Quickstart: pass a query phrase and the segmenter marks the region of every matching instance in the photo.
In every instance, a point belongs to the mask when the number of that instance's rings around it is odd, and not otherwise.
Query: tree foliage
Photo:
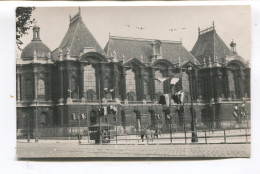
[[[32,11],[36,8],[34,7],[17,7],[16,10],[16,43],[17,47],[21,50],[21,45],[24,43],[21,40],[22,36],[28,34],[28,30],[31,28],[34,21],[35,20],[31,20]]]

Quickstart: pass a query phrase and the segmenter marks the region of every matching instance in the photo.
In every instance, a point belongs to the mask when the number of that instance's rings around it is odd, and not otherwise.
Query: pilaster
[[[113,99],[115,100],[119,99],[119,87],[118,80],[119,82],[118,75],[118,65],[117,63],[113,63],[113,88],[114,86]]]
[[[59,88],[60,86],[59,91],[59,103],[63,103],[64,101],[64,95],[63,97],[64,93],[64,69],[62,65],[60,63],[59,70]]]
[[[79,68],[79,99],[80,97],[81,101],[85,101],[84,90],[84,70],[85,64],[82,62],[81,61]]]

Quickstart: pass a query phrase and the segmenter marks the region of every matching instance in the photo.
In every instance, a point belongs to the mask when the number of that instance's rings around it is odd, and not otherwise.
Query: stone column
[[[21,103],[25,98],[25,86],[24,82],[25,84],[24,78],[24,74],[19,75],[21,76],[21,86],[20,90],[21,94],[20,93],[21,99],[20,97]]]
[[[226,98],[230,98],[231,97],[230,93],[229,84],[229,73],[228,75],[229,69],[227,68],[225,68],[224,73],[225,74],[224,77],[225,84],[225,88],[224,91],[225,89]]]
[[[85,101],[84,86],[84,67],[85,67],[84,63],[81,62],[79,68],[80,68],[79,71],[79,98],[82,100],[80,101]]]
[[[149,73],[150,83],[148,84],[150,84],[149,88],[150,86],[149,90],[150,88],[151,100],[154,100],[156,98],[155,93],[155,88],[154,73],[155,73],[153,68],[152,67],[149,69]]]
[[[250,99],[250,68],[248,68],[244,70],[245,76],[245,80],[246,84],[245,85],[248,99],[249,97]]]
[[[48,76],[48,101],[51,102],[52,100],[52,90],[51,85],[52,87],[52,80],[51,75],[52,73],[50,65],[48,68],[49,69]]]
[[[114,100],[119,100],[119,87],[118,80],[119,82],[118,71],[118,65],[117,63],[113,63],[113,81],[114,93],[113,98],[114,96]]]
[[[168,81],[167,86],[167,93],[172,93],[172,89],[171,80],[172,75],[173,77],[172,67],[169,67],[168,70],[167,75],[168,73],[169,80],[166,81]]]
[[[244,88],[245,84],[243,82],[243,76],[244,78],[243,74],[243,70],[241,69],[239,69],[238,75],[239,73],[238,78],[238,82],[240,90],[240,98],[242,99],[244,96]]]
[[[214,75],[213,70],[212,68],[209,68],[210,73],[209,74],[209,82],[210,80],[209,85],[210,83],[209,88],[210,92],[210,96],[209,100],[212,101],[210,100],[214,99],[214,87],[213,82],[214,78],[213,80],[213,73]]]
[[[71,71],[67,66],[66,73],[66,83],[65,81],[66,85],[64,86],[66,86],[65,90],[66,94],[66,101],[67,103],[71,103],[72,101],[71,95],[73,94],[68,90],[71,90],[71,86],[72,88],[71,83]],[[77,87],[76,85],[76,89],[77,91]]]
[[[37,92],[38,84],[37,85],[38,79],[38,74],[37,69],[38,68],[34,67],[34,99],[36,102],[38,97],[37,94],[38,96]]]
[[[141,100],[145,99],[144,96],[144,69],[142,68],[141,67],[139,76],[140,80],[139,79],[140,85],[139,83],[140,89],[139,87],[140,92],[139,97],[138,96],[139,100],[143,101]]]
[[[64,74],[64,69],[61,64],[58,68],[59,68],[59,88],[60,86],[59,91],[59,103],[63,103],[64,101],[64,95],[63,97],[64,93],[64,79],[63,74],[64,76],[63,72]]]
[[[122,82],[123,80],[122,85],[122,90],[121,88],[122,92],[122,99],[125,100],[126,98],[126,70],[123,64],[122,70],[123,72],[122,71],[123,77]]]
[[[197,100],[199,95],[197,94],[201,94],[200,93],[199,89],[200,90],[198,87],[198,83],[199,79],[198,75],[198,71],[196,68],[194,72],[193,83],[193,99],[196,100]]]
[[[98,95],[100,91],[100,94],[99,99],[103,99],[104,97],[104,82],[105,76],[104,78],[105,74],[105,68],[103,63],[99,63],[98,66],[97,73],[98,71],[97,76],[98,83],[96,84],[98,84],[97,89],[97,93]]]
[[[21,79],[21,75],[19,74],[17,74],[17,100],[19,103],[21,99],[20,95],[21,97],[21,91],[20,87],[21,85],[20,81]]]

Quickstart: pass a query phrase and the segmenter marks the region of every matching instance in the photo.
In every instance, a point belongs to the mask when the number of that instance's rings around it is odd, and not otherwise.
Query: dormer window
[[[161,44],[162,44],[160,40],[155,40],[152,44],[153,55],[152,56],[153,61],[156,61],[158,59],[162,59],[162,51]]]
[[[155,51],[154,55],[162,55],[161,50],[161,42],[158,40],[156,40],[155,43]]]

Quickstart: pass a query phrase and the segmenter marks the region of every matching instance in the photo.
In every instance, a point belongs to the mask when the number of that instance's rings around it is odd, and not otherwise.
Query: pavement
[[[57,141],[39,140],[39,142],[35,144],[32,140],[31,143],[26,143],[22,141],[17,141],[17,159],[30,158],[30,159],[45,158],[85,158],[87,159],[103,157],[103,158],[120,157],[131,157],[154,158],[162,157],[173,158],[181,157],[184,158],[201,158],[205,157],[214,158],[216,157],[221,158],[246,157],[250,157],[250,144],[185,144],[163,145],[151,145],[145,144],[123,145],[103,145],[79,144],[77,140],[69,140],[63,141],[59,140]]]

